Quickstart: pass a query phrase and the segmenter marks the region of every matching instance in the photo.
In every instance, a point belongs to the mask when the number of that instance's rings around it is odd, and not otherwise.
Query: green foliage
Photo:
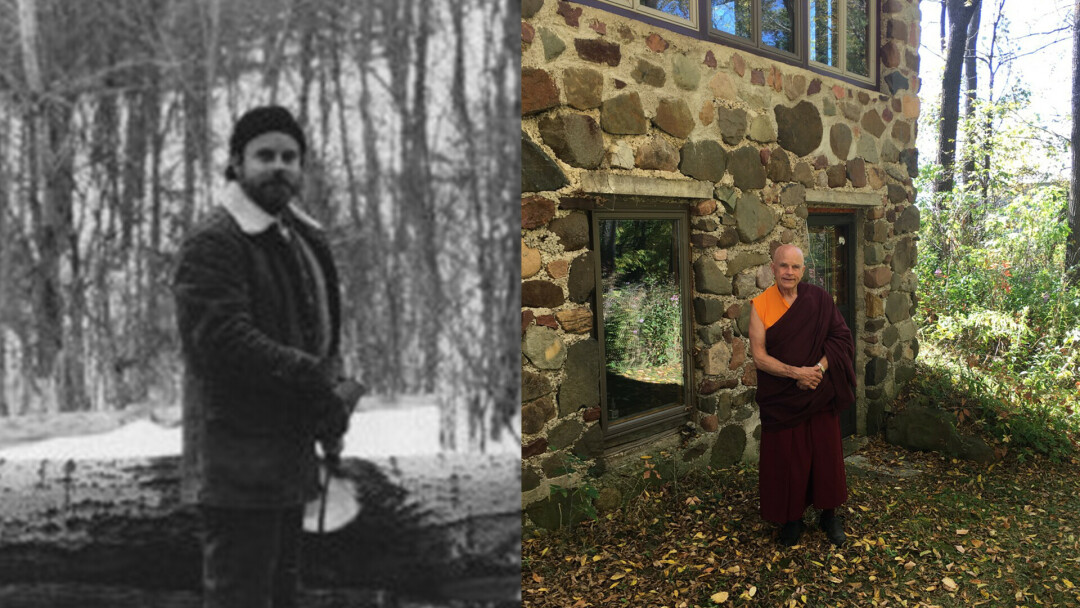
[[[1056,463],[1065,460],[1076,453],[1076,441],[1080,439],[1080,417],[1075,396],[1061,395],[1050,387],[1034,385],[1023,380],[1039,380],[1040,374],[1027,374],[1028,378],[1012,378],[1003,374],[991,374],[931,347],[921,355],[916,377],[905,389],[908,394],[927,397],[938,405],[954,412],[960,425],[970,425],[995,440],[1002,451],[1014,450],[1019,460],[1026,460],[1032,452],[1046,455]]]
[[[570,488],[554,484],[550,486],[549,496],[560,496],[569,500],[569,510],[565,522],[570,525],[583,519],[596,520],[598,515],[593,501],[599,496],[599,491],[593,483],[591,477],[586,476]],[[571,452],[562,455],[563,469],[565,473],[572,474],[584,467],[585,463],[581,458]]]
[[[661,366],[679,360],[682,343],[682,319],[678,285],[670,281],[662,283],[647,282],[627,285],[620,289],[610,291],[605,298],[604,327],[606,355],[609,368],[617,372],[648,366]]]
[[[1038,161],[1051,157],[1053,144],[1015,116],[1028,105],[1030,95],[1020,88],[997,104],[980,104],[978,119],[964,125],[965,148],[959,158],[975,158],[975,171],[958,179],[956,188],[931,199],[930,185],[943,169],[932,164],[923,167],[917,186],[921,192],[922,225],[919,236],[919,314],[925,347],[921,358],[935,366],[918,375],[923,390],[938,390],[943,403],[973,403],[971,411],[993,435],[1020,448],[1060,457],[1073,450],[1080,433],[1078,393],[1080,380],[1080,289],[1066,283],[1065,264],[1067,182],[1050,180]],[[995,128],[986,130],[987,119]]]

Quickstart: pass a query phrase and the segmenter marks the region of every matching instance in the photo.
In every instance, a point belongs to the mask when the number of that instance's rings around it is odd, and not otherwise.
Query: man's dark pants
[[[201,510],[203,521],[203,588],[205,608],[296,608],[299,579],[299,549],[302,526],[302,507],[251,509],[240,509],[203,506]]]

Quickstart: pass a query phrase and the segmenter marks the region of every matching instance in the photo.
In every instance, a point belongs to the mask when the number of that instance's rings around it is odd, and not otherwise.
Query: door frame
[[[841,226],[845,228],[847,243],[847,253],[844,263],[848,265],[847,280],[847,286],[849,297],[846,314],[843,315],[851,333],[854,344],[858,344],[858,330],[856,320],[857,307],[856,302],[858,284],[856,280],[856,250],[858,226],[857,219],[857,209],[829,209],[810,209],[806,220],[808,229],[812,226]],[[853,406],[840,413],[841,432],[843,437],[855,434],[857,430],[857,408]]]

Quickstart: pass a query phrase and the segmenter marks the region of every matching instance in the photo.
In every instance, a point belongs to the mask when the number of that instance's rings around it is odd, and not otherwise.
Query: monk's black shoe
[[[843,517],[834,515],[830,517],[823,517],[819,518],[819,525],[824,532],[831,543],[838,547],[842,546],[846,541],[846,536],[843,529]]]
[[[778,540],[779,544],[789,547],[797,544],[806,527],[802,520],[796,520],[785,523],[781,528]]]

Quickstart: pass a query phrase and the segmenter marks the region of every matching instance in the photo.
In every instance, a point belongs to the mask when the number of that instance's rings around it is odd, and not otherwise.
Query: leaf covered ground
[[[875,439],[859,453],[873,465],[890,469],[907,468],[921,473],[908,479],[849,474],[849,500],[843,508],[849,541],[841,550],[831,546],[819,529],[810,528],[796,547],[784,549],[775,542],[776,528],[758,516],[757,468],[745,466],[697,472],[637,496],[620,509],[566,531],[524,530],[522,591],[524,607],[583,607],[846,606],[958,607],[963,606],[1080,606],[1080,461],[1076,457],[1055,463],[1037,456],[1020,463],[1012,457],[989,466],[956,461],[938,455],[908,452]]]

